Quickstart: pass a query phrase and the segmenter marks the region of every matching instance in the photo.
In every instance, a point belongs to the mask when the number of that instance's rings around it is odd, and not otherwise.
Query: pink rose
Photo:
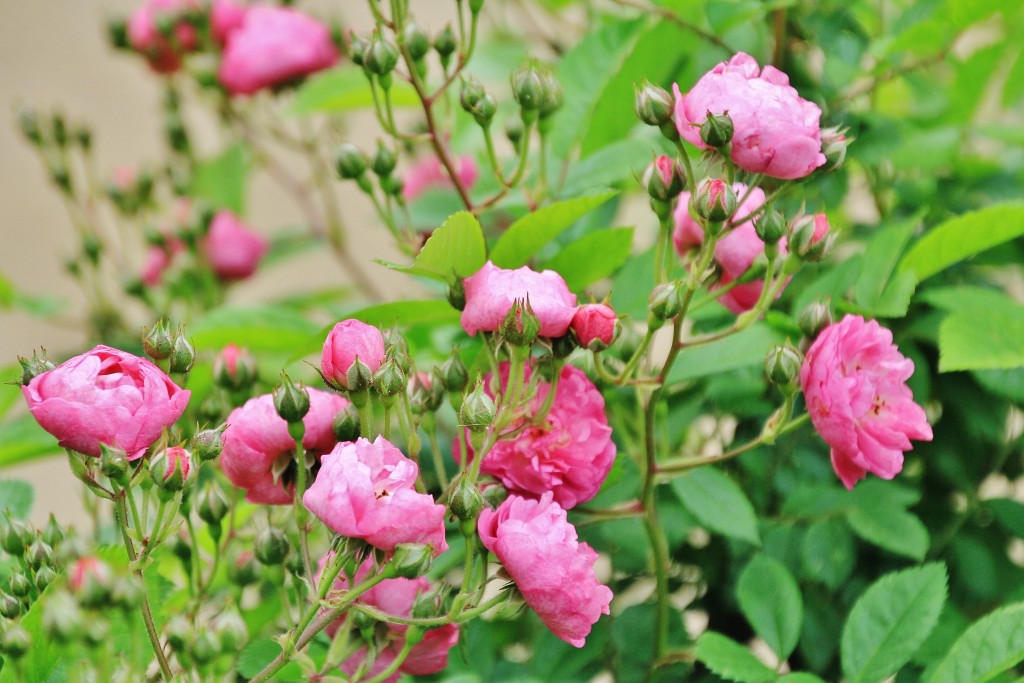
[[[426,631],[422,641],[413,647],[394,675],[385,679],[389,683],[397,682],[402,672],[414,676],[424,676],[442,671],[448,665],[448,651],[457,644],[459,637],[458,625],[448,624]],[[417,598],[433,589],[430,583],[424,576],[414,579],[397,578],[386,579],[367,591],[357,599],[357,603],[374,607],[383,612],[397,617],[410,617]],[[376,630],[381,648],[366,677],[376,676],[391,664],[402,648],[408,626],[389,622],[382,622],[383,628]],[[351,583],[342,571],[334,583],[334,591],[340,593],[360,583],[375,570],[372,558],[368,558],[358,569]],[[362,648],[340,665],[343,671],[351,677],[366,658],[368,649]],[[345,620],[343,616],[328,626],[325,631],[332,637]],[[329,553],[320,561],[316,579],[318,584],[324,565],[333,558],[333,553]]]
[[[419,159],[403,176],[402,196],[407,201],[411,201],[432,187],[453,187],[452,180],[436,155]],[[471,188],[477,180],[479,173],[476,163],[471,156],[463,155],[454,160],[456,173],[461,186],[467,189]]]
[[[210,12],[210,22],[213,35],[218,44],[224,45],[232,33],[243,25],[247,10],[246,6],[238,4],[232,0],[213,0]]]
[[[186,19],[187,13],[200,11],[197,0],[144,0],[129,19],[127,28],[129,41],[134,49],[145,56],[153,70],[159,73],[171,73],[181,68],[181,55],[195,49],[198,44],[198,36],[195,28]],[[162,22],[170,22],[173,26],[170,37],[163,35],[158,28]]]
[[[250,399],[229,414],[222,438],[223,448],[220,458],[221,467],[229,480],[236,486],[247,490],[246,499],[251,502],[265,504],[288,504],[292,502],[294,486],[294,458],[295,442],[288,433],[287,422],[276,413],[271,393]],[[348,405],[347,399],[325,391],[309,388],[310,409],[303,419],[305,431],[302,441],[305,451],[317,457],[333,448],[336,442],[332,429],[333,417]]]
[[[912,391],[904,384],[914,371],[914,363],[902,355],[893,343],[891,332],[873,320],[867,322],[860,316],[846,315],[842,320],[825,328],[808,350],[800,373],[800,381],[811,420],[819,434],[830,445],[833,468],[848,490],[869,472],[890,480],[903,469],[903,452],[912,449],[910,439],[930,441],[933,433],[924,412],[913,400]]]
[[[497,331],[516,300],[529,298],[530,304],[540,321],[540,336],[557,337],[565,334],[576,311],[577,299],[569,290],[563,278],[556,271],[546,270],[539,273],[525,266],[512,270],[498,268],[488,261],[478,272],[464,280],[466,304],[461,317],[461,324],[468,334],[475,335],[477,331]]]
[[[275,87],[333,66],[338,61],[339,51],[333,42],[328,27],[312,18],[293,9],[273,6],[255,6],[248,9],[242,26],[230,34],[218,72],[220,82],[232,95],[252,94],[262,89]]]
[[[222,209],[215,215],[210,225],[209,231],[203,243],[203,250],[212,269],[221,280],[230,281],[245,279],[253,274],[270,246],[267,239],[255,232],[243,223],[231,212]]]
[[[42,427],[57,438],[61,446],[92,456],[100,456],[100,444],[123,449],[131,460],[142,457],[148,447],[181,417],[189,401],[190,391],[181,389],[159,368],[147,360],[100,344],[84,354],[71,358],[55,368],[37,376],[22,390],[32,414]]]
[[[722,273],[720,281],[713,287],[713,291],[731,283],[743,275],[764,251],[764,244],[757,236],[753,221],[748,219],[730,229],[716,244],[714,258]],[[678,253],[683,256],[692,249],[698,248],[703,240],[703,229],[688,213],[689,193],[684,192],[680,196],[674,215],[675,223],[673,238]],[[764,285],[764,280],[757,280],[737,285],[719,297],[719,301],[730,311],[737,314],[752,309],[761,295]],[[736,182],[732,187],[738,199],[746,197],[739,205],[730,219],[748,217],[765,203],[765,193],[759,188],[748,191],[748,186]],[[786,254],[786,244],[784,238],[779,244],[781,253]]]
[[[496,555],[522,594],[525,601],[556,636],[576,647],[582,647],[593,625],[602,614],[608,614],[612,591],[598,582],[593,567],[598,556],[587,543],[578,542],[576,530],[567,520],[566,512],[547,493],[539,501],[510,496],[495,510],[484,508],[478,522],[478,532],[485,547]]]
[[[349,388],[347,373],[357,359],[373,373],[379,369],[385,359],[385,349],[383,337],[378,328],[354,319],[347,319],[336,324],[326,338],[321,355],[321,369],[325,379],[345,388]]]
[[[191,453],[185,448],[178,446],[171,446],[156,454],[152,462],[161,462],[161,471],[152,472],[154,477],[158,476],[164,481],[170,480],[175,474],[176,470],[181,470],[182,480],[188,480],[190,475],[194,473],[194,466]]]
[[[550,494],[563,509],[570,509],[595,497],[615,460],[616,448],[611,439],[612,429],[608,426],[603,395],[580,369],[567,365],[562,369],[551,408],[542,421],[534,425],[534,416],[539,413],[551,389],[550,383],[540,381],[524,415],[509,427],[513,430],[523,429],[513,440],[498,440],[481,462],[481,472],[495,476],[511,493],[532,498]],[[502,387],[507,387],[509,366],[507,362],[500,366]],[[532,372],[527,367],[525,374],[527,382]],[[457,442],[453,450],[457,457],[460,451]]]
[[[571,327],[580,345],[585,348],[590,348],[592,343],[598,342],[605,347],[611,344],[615,336],[618,320],[616,313],[612,308],[604,304],[585,304],[578,308],[571,322]]]
[[[734,129],[730,157],[738,166],[752,173],[761,173],[775,178],[792,179],[804,177],[825,163],[821,140],[820,121],[821,111],[818,106],[801,98],[789,84],[788,75],[769,65],[760,70],[758,62],[742,51],[704,75],[684,97],[675,84],[675,123],[682,137],[703,150],[709,147],[700,139],[699,128],[709,114],[728,114],[733,121]]]
[[[434,503],[433,496],[415,491],[418,468],[416,462],[406,457],[394,446],[379,435],[373,443],[364,438],[338,444],[333,450],[322,457],[322,466],[315,480],[302,498],[305,506],[335,532],[346,537],[363,539],[377,548],[390,552],[400,543],[418,543],[432,546],[435,556],[447,549],[444,525],[445,506]]]

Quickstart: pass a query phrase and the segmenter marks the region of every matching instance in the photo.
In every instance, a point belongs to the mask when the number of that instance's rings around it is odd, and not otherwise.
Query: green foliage
[[[409,267],[387,265],[401,271],[445,281],[452,282],[455,277],[466,277],[474,273],[482,267],[487,259],[486,247],[480,223],[472,214],[463,211],[450,216],[441,227],[434,231]]]
[[[689,512],[708,530],[756,545],[760,545],[760,536],[754,509],[743,491],[728,475],[717,469],[706,467],[694,470],[672,480],[671,487]]]
[[[802,597],[796,581],[784,565],[767,555],[759,554],[754,556],[741,573],[737,585],[737,595],[741,610],[757,632],[782,660],[786,659],[795,648],[800,635],[803,615]]]
[[[230,147],[218,156],[205,161],[198,165],[192,181],[191,194],[195,197],[205,200],[216,209],[226,209],[240,215],[243,213],[247,178],[250,167],[248,151],[245,146],[240,144]]]
[[[291,105],[290,112],[294,115],[302,116],[323,113],[342,113],[348,111],[372,107],[374,102],[373,94],[361,67],[345,66],[320,73],[306,81],[301,87]],[[391,104],[396,107],[418,107],[419,101],[414,90],[406,83],[399,81],[394,84],[390,92]]]
[[[542,266],[546,269],[551,269],[560,273],[571,291],[579,291],[610,276],[626,262],[630,254],[634,232],[634,228],[610,228],[589,233],[567,245]]]
[[[31,509],[35,496],[35,492],[31,484],[26,481],[5,479],[0,481],[0,511],[6,511],[12,518],[25,519]]]
[[[1024,603],[1016,603],[1004,607],[984,617],[971,626],[956,642],[929,678],[927,683],[983,683],[994,680],[999,674],[1007,671],[1024,660]]]
[[[701,635],[696,644],[695,657],[710,670],[727,681],[734,681],[738,683],[768,683],[776,680],[777,676],[775,672],[760,661],[746,648],[725,636],[710,630]]]

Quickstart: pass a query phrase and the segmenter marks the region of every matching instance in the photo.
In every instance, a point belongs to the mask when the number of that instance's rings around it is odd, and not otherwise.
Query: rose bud
[[[608,347],[615,338],[619,324],[617,316],[612,308],[604,304],[587,304],[579,307],[571,323],[571,329],[580,346],[595,351],[601,351]]]
[[[239,391],[250,387],[257,380],[256,361],[248,351],[233,344],[227,344],[213,361],[213,374],[215,383],[222,388],[232,391]]]
[[[18,361],[22,368],[23,372],[20,382],[21,386],[28,386],[35,377],[56,367],[45,355],[45,349],[42,349],[42,357],[33,350],[33,356],[29,358],[18,357]]]
[[[321,359],[321,371],[326,382],[331,385],[353,390],[348,375],[357,359],[368,370],[370,375],[379,369],[384,360],[385,354],[384,340],[380,330],[375,327],[354,319],[349,319],[337,323],[328,335],[323,348]]]
[[[464,397],[459,414],[460,424],[475,432],[485,431],[493,423],[495,416],[495,405],[493,400],[485,391],[482,382],[478,381],[476,386],[472,392]]]
[[[714,178],[707,178],[701,182],[696,193],[690,198],[690,210],[699,217],[712,223],[721,223],[733,215],[736,208],[737,198],[733,188],[722,179]]]
[[[289,424],[289,434],[293,425],[301,425],[303,419],[310,410],[310,398],[307,390],[300,385],[296,385],[286,374],[282,372],[282,382],[273,393],[273,402],[277,414]],[[300,436],[292,438],[302,438]]]
[[[150,459],[149,470],[153,481],[165,492],[172,494],[181,490],[195,479],[197,473],[190,452],[181,447],[176,446],[164,449]]]
[[[659,127],[672,119],[673,105],[672,96],[665,90],[645,80],[635,91],[635,111],[638,118],[647,125]]]
[[[776,346],[767,352],[765,360],[765,373],[771,383],[783,386],[787,386],[792,384],[799,374],[803,358],[799,351],[788,343]]]
[[[210,224],[208,233],[202,244],[202,250],[211,268],[219,279],[226,282],[242,280],[252,275],[269,249],[269,241],[244,223],[230,211],[223,210],[216,213]]]
[[[709,112],[706,119],[700,128],[700,136],[702,141],[710,147],[717,148],[721,148],[727,145],[732,140],[734,132],[734,128],[732,120],[727,112],[716,115]]]
[[[78,559],[69,571],[69,588],[82,606],[97,608],[103,606],[108,601],[114,581],[110,567],[96,557],[89,556]]]
[[[288,552],[290,545],[287,536],[279,528],[269,527],[260,533],[256,539],[254,546],[257,559],[262,563],[269,566],[281,564]]]

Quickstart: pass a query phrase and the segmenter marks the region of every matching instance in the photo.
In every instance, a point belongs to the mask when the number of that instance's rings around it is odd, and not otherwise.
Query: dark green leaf
[[[22,519],[27,517],[31,509],[34,499],[34,489],[30,483],[19,480],[0,480],[0,511],[6,510],[12,517]]]
[[[740,575],[737,585],[737,597],[742,611],[747,620],[775,652],[781,660],[786,660],[795,648],[800,636],[803,614],[803,605],[799,587],[786,566],[766,554],[758,554],[749,562]]]
[[[1024,538],[1024,504],[1012,499],[992,499],[984,502],[985,507],[989,509],[1002,527],[1011,534],[1019,538]]]
[[[245,187],[248,170],[248,156],[246,148],[239,144],[229,148],[219,156],[199,164],[193,177],[191,192],[194,197],[206,200],[215,208],[229,210],[239,215],[243,214]]]
[[[689,349],[684,348],[668,376],[667,383],[683,381],[720,373],[741,368],[761,365],[769,348],[784,341],[783,337],[766,325],[757,323],[745,330],[713,343]]]
[[[1016,603],[997,610],[977,621],[957,640],[953,647],[928,679],[928,683],[985,683],[1024,660],[1024,603]]]
[[[671,486],[683,504],[705,528],[711,531],[754,544],[761,545],[754,509],[744,492],[730,477],[718,469],[708,466],[691,471],[672,480]]]
[[[864,540],[896,554],[918,560],[922,560],[927,552],[930,544],[928,530],[917,516],[901,508],[885,506],[877,506],[873,508],[859,506],[848,513],[847,520],[855,533]]]
[[[279,644],[269,639],[252,641],[239,655],[237,667],[238,672],[247,679],[253,678],[269,664],[283,650]],[[291,662],[278,672],[272,680],[283,683],[298,683],[305,679],[297,663]]]
[[[849,529],[840,519],[825,519],[812,524],[803,539],[802,552],[802,564],[804,573],[808,578],[819,581],[836,590],[848,579],[854,567],[855,559],[854,544]]]
[[[374,103],[372,90],[369,82],[361,67],[351,66],[344,66],[320,73],[307,80],[298,90],[289,110],[292,115],[304,115],[329,112],[340,112],[371,107]],[[413,88],[401,79],[394,79],[390,92],[390,97],[393,107],[414,107],[419,105],[419,100]]]
[[[560,250],[555,256],[545,263],[543,267],[559,272],[565,280],[570,290],[579,291],[612,274],[626,262],[630,255],[634,228],[610,228],[589,233]]]
[[[721,634],[711,631],[706,631],[697,640],[694,656],[710,670],[725,680],[740,683],[768,683],[775,680],[777,675],[773,670],[761,662],[750,650]]]

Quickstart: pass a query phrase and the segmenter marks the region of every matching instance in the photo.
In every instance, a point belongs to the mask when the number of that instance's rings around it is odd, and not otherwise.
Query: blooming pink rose
[[[730,157],[738,166],[752,173],[761,173],[775,178],[792,179],[804,177],[825,163],[821,140],[820,121],[821,111],[818,106],[801,98],[789,84],[789,76],[769,65],[760,70],[758,63],[750,56],[741,52],[715,67],[701,78],[685,96],[675,84],[675,123],[682,137],[703,150],[709,147],[700,139],[699,128],[709,112],[713,114],[729,113],[734,126]]]
[[[190,391],[181,389],[159,368],[147,360],[100,344],[84,354],[72,358],[51,370],[40,374],[22,389],[31,413],[42,427],[57,438],[61,446],[92,456],[100,456],[100,444],[123,449],[131,460],[142,457],[148,447],[181,417],[189,401]]]
[[[371,373],[377,372],[386,357],[383,337],[379,329],[355,319],[346,319],[336,324],[326,338],[321,355],[321,370],[325,378],[345,388],[349,387],[347,374],[356,359],[368,367]]]
[[[808,350],[800,373],[800,381],[811,420],[819,434],[830,445],[833,468],[848,490],[869,472],[890,480],[903,469],[903,452],[912,449],[910,439],[930,441],[933,433],[924,412],[913,400],[912,391],[904,384],[914,371],[914,363],[900,354],[893,341],[891,332],[873,320],[867,322],[860,316],[846,315],[842,320],[825,328]]]
[[[715,245],[714,259],[721,269],[721,280],[712,288],[715,290],[729,284],[743,275],[764,251],[764,244],[757,235],[753,220],[748,219],[730,229]],[[675,223],[673,239],[678,253],[682,256],[692,249],[698,248],[703,240],[703,229],[690,215],[688,209],[689,193],[683,192],[674,213]],[[719,297],[719,301],[732,313],[739,313],[752,309],[760,297],[764,284],[764,280],[756,280],[738,285]],[[749,216],[763,205],[766,199],[764,191],[756,187],[749,191],[745,184],[735,183],[732,187],[738,199],[745,198],[739,204],[732,217],[741,219]],[[780,253],[786,254],[786,244],[784,239],[779,242]]]
[[[585,304],[578,308],[571,322],[571,326],[581,347],[589,348],[592,342],[598,341],[606,346],[611,344],[614,338],[618,321],[615,311],[606,304]]]
[[[220,458],[221,467],[229,480],[236,486],[247,490],[246,500],[254,503],[271,504],[290,504],[293,498],[294,483],[288,472],[294,465],[295,442],[288,433],[287,422],[277,414],[271,393],[250,399],[230,413],[222,436],[223,448]],[[336,443],[332,429],[333,417],[348,405],[347,399],[325,391],[309,388],[310,409],[303,419],[305,429],[302,444],[307,453],[319,456],[333,448]]]
[[[206,257],[215,274],[222,280],[229,281],[245,279],[253,274],[269,247],[267,239],[255,232],[243,223],[231,212],[222,209],[215,215],[210,225],[209,231],[203,243],[203,249]]]
[[[416,492],[415,485],[419,466],[381,436],[371,443],[365,438],[339,444],[322,458],[322,466],[315,480],[302,498],[305,506],[335,532],[346,537],[363,539],[377,548],[390,552],[400,543],[418,543],[432,546],[435,556],[447,549],[444,525],[445,506],[434,503],[433,496]]]
[[[213,0],[210,12],[210,22],[213,35],[218,44],[225,45],[231,33],[243,25],[247,10],[246,6],[238,4],[232,0]]]
[[[263,89],[274,87],[331,67],[338,61],[339,52],[326,25],[293,9],[273,6],[254,6],[247,10],[243,25],[230,34],[218,72],[220,82],[232,94],[251,94]]]
[[[598,582],[593,567],[598,556],[587,543],[578,542],[576,528],[568,522],[566,513],[547,492],[539,501],[510,496],[495,510],[485,508],[479,517],[478,530],[482,543],[497,556],[523,596],[525,601],[556,636],[576,647],[582,647],[593,625],[602,614],[608,614],[612,591]]]
[[[184,53],[194,50],[198,43],[198,36],[194,26],[185,20],[185,15],[199,10],[198,0],[144,0],[129,19],[127,28],[129,41],[133,48],[145,56],[153,70],[159,73],[170,73],[178,70],[181,66],[181,58]],[[161,22],[172,22],[173,26],[170,37],[163,35],[158,27]]]
[[[497,331],[516,300],[529,298],[530,304],[540,321],[540,336],[559,337],[567,332],[577,306],[576,296],[570,292],[563,278],[556,271],[546,270],[539,273],[526,266],[513,270],[500,269],[488,261],[479,271],[464,280],[466,304],[461,317],[461,324],[468,334],[475,335],[477,331]]]
[[[411,201],[432,187],[452,187],[452,182],[446,170],[436,156],[429,156],[417,161],[402,177],[403,183],[402,192],[403,198],[407,201]],[[461,186],[468,189],[473,186],[479,175],[479,171],[475,162],[471,156],[463,155],[454,160],[456,173]]]
[[[539,425],[533,423],[551,389],[550,383],[540,381],[523,417],[512,424],[509,429],[523,429],[513,440],[499,440],[486,455],[481,465],[481,472],[495,476],[512,493],[533,498],[551,494],[562,508],[569,509],[594,497],[603,483],[615,459],[616,450],[607,421],[603,397],[595,385],[577,368],[567,365],[562,369],[551,408]],[[506,362],[500,366],[502,386],[507,387],[510,365]],[[527,367],[525,374],[527,382],[532,372]],[[459,449],[457,443],[453,449],[458,460]],[[471,458],[472,449],[467,445]]]

